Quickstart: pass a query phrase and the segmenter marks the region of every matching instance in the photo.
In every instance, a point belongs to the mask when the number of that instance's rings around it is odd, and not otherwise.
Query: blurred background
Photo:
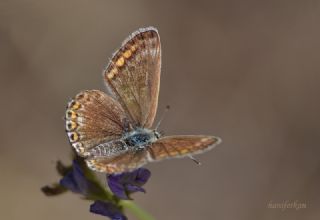
[[[169,103],[172,107],[160,127],[167,134],[204,134],[220,136],[224,142],[213,150],[197,157],[202,163],[201,167],[187,159],[173,160],[146,165],[152,172],[151,180],[146,185],[147,194],[134,194],[135,201],[157,219],[175,220],[212,219],[320,219],[320,162],[319,158],[320,118],[320,85],[320,2],[311,0],[301,1],[287,0],[255,1],[251,0],[176,1],[142,1],[74,0],[36,1],[0,0],[0,96],[1,100],[0,149],[1,184],[0,219],[104,219],[89,213],[89,203],[70,193],[59,197],[47,198],[40,191],[40,187],[59,179],[54,169],[55,161],[60,159],[69,164],[70,149],[64,129],[64,112],[67,101],[83,89],[99,89],[105,91],[101,73],[111,55],[128,35],[140,27],[151,26],[157,27],[161,36],[163,61],[158,116]],[[307,204],[305,209],[268,209],[268,203],[282,203],[286,201]]]

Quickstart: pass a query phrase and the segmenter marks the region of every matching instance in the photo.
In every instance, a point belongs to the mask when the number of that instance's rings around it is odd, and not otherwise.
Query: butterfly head
[[[158,139],[162,136],[161,132],[156,131],[158,130],[153,130],[154,135],[156,139]]]

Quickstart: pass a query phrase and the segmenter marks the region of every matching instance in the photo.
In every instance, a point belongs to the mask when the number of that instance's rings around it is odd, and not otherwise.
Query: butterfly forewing
[[[193,135],[186,135],[182,136],[170,136],[162,138],[151,144],[151,145],[148,149],[149,154],[152,162],[154,160],[159,160],[168,158],[183,157],[196,154],[202,153],[213,148],[215,146],[221,142],[219,138],[211,136]]]
[[[88,91],[84,91],[80,93],[73,99],[69,102],[66,113],[66,129],[70,142],[80,156],[87,156],[88,150],[101,143],[116,139],[121,137],[124,131],[130,129],[130,122],[120,104],[108,95],[98,90],[90,90]]]
[[[160,39],[157,30],[154,28],[150,27],[148,28],[140,29],[132,34],[123,44],[119,50],[114,54],[109,64],[104,72],[104,77],[106,84],[110,91],[118,100],[132,121],[139,127],[151,127],[156,113],[158,98],[160,78],[161,56]]]

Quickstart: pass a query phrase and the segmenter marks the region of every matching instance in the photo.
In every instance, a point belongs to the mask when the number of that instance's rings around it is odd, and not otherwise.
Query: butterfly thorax
[[[138,128],[124,135],[123,140],[129,148],[137,149],[143,149],[149,145],[150,144],[156,141],[160,136],[160,134],[156,131],[144,128]]]
[[[138,151],[146,149],[149,146],[160,138],[160,134],[157,131],[143,128],[137,128],[134,130],[124,134],[121,138],[102,143],[92,148],[89,152],[87,156],[90,157],[113,157],[121,154],[128,151]]]

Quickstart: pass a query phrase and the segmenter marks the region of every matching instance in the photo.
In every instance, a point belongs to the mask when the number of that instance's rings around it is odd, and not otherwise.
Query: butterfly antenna
[[[159,127],[161,123],[164,118],[165,114],[169,111],[170,107],[171,106],[167,105],[164,112],[163,113],[160,118],[160,119],[157,124],[155,128],[156,131]]]
[[[190,155],[188,157],[198,165],[201,165],[201,162],[197,160],[197,159]]]

